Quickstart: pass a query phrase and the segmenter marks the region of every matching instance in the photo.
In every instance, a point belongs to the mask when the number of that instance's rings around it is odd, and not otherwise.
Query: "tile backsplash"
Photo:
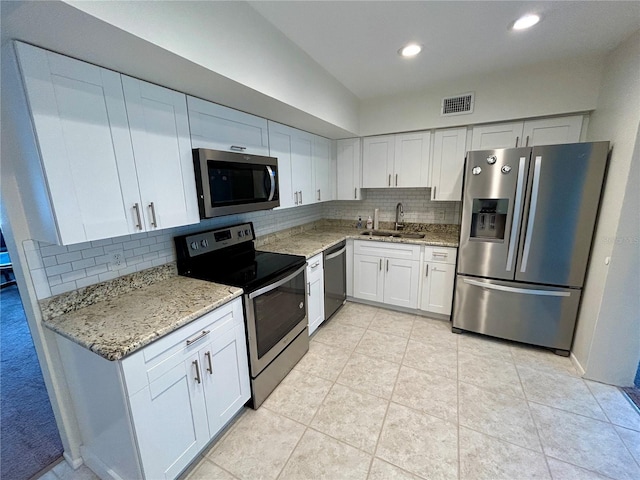
[[[198,224],[65,246],[52,245],[32,240],[23,241],[23,246],[39,300],[156,266],[175,261],[173,236],[252,220],[257,235],[260,236],[325,218],[357,221],[359,215],[365,223],[368,215],[373,216],[374,208],[380,208],[380,221],[394,221],[396,204],[402,201],[404,209],[404,221],[414,223],[430,223],[459,224],[461,202],[431,202],[429,189],[414,188],[410,189],[367,189],[365,201],[335,201],[281,210],[263,211],[204,220]]]

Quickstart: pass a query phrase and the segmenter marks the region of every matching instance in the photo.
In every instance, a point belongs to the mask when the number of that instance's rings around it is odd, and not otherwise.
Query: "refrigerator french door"
[[[595,225],[609,148],[609,142],[585,143],[469,152],[466,158],[461,230],[453,314],[453,329],[457,332],[465,330],[551,348],[567,356],[570,349]]]

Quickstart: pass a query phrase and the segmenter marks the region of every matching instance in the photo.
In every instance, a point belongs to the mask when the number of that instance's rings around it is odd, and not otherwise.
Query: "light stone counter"
[[[56,332],[85,347],[108,360],[118,360],[241,295],[242,289],[175,275],[168,278],[132,291],[108,298],[88,306],[44,320],[44,325]]]

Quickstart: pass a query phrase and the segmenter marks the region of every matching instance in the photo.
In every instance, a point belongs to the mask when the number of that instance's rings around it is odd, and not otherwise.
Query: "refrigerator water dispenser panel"
[[[509,199],[489,199],[473,198],[472,213],[470,233],[470,239],[475,240],[498,242],[504,242],[505,236],[505,228],[509,204]]]

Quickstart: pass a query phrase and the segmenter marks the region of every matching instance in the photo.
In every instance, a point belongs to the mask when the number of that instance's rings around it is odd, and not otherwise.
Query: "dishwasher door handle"
[[[339,256],[346,252],[346,246],[341,249],[337,251],[325,256],[325,260],[330,260]]]

